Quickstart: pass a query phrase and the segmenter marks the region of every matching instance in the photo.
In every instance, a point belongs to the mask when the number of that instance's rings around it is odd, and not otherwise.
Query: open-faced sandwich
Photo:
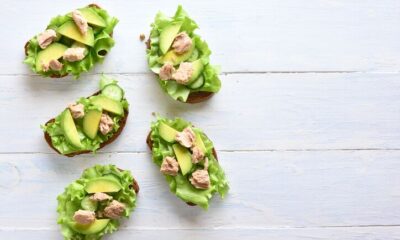
[[[217,155],[212,142],[199,128],[194,127],[191,123],[179,118],[174,120],[158,117],[157,121],[153,122],[151,126],[151,131],[147,138],[147,143],[152,152],[153,160],[160,169],[160,172],[165,175],[171,191],[184,201],[190,205],[198,205],[206,210],[209,205],[209,201],[214,193],[218,192],[223,199],[229,188],[224,172],[218,162]]]
[[[93,152],[107,145],[116,139],[122,131],[127,121],[129,104],[124,96],[124,91],[117,83],[117,81],[103,75],[100,82],[100,90],[91,96],[84,98],[79,98],[76,102],[71,104],[56,117],[50,120],[42,127],[44,131],[44,136],[49,146],[59,153],[70,157],[84,153]]]
[[[217,68],[209,63],[209,57],[211,52],[206,42],[201,39],[194,31],[198,28],[197,24],[191,19],[180,5],[175,14],[171,19],[160,12],[156,15],[154,23],[150,24],[152,28],[147,46],[147,57],[149,66],[152,71],[158,75],[158,80],[163,90],[174,99],[182,102],[195,103],[203,101],[211,97],[214,93],[218,92],[221,86]]]
[[[96,240],[100,239],[106,234],[114,232],[118,229],[122,217],[128,218],[131,214],[135,207],[136,201],[136,196],[139,190],[139,186],[129,171],[122,170],[113,165],[97,165],[87,169],[83,173],[81,177],[66,187],[64,193],[58,196],[58,204],[57,211],[59,215],[58,222],[61,226],[62,234],[66,240]]]
[[[26,57],[24,62],[29,65],[33,72],[37,73],[43,76],[58,77],[62,77],[71,74],[77,77],[83,72],[87,72],[93,67],[95,63],[102,62],[106,55],[114,45],[114,41],[112,37],[113,30],[119,20],[111,16],[97,5],[92,4],[83,8],[77,9],[65,15],[60,15],[52,19],[48,25],[46,30],[29,40],[25,46],[25,53]]]

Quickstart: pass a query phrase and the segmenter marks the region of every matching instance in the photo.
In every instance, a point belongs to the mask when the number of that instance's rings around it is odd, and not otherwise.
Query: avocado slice
[[[93,30],[90,26],[87,31],[86,35],[82,35],[78,28],[73,21],[67,21],[61,26],[57,29],[57,32],[64,36],[84,44],[93,47],[94,45],[94,35]]]
[[[122,105],[121,102],[116,101],[107,97],[101,95],[97,95],[90,98],[91,103],[94,105],[96,105],[109,112],[113,113],[117,115],[122,116],[124,115],[124,110]]]
[[[198,59],[198,60],[192,62],[193,70],[191,77],[190,76],[189,83],[187,84],[193,83],[201,74],[203,72],[204,66],[201,60],[202,59]]]
[[[88,24],[94,25],[95,26],[105,28],[107,25],[104,19],[99,15],[91,8],[86,7],[86,8],[79,9],[79,10],[84,18],[87,20]]]
[[[99,177],[91,180],[86,184],[85,188],[86,192],[90,193],[94,193],[99,192],[108,193],[117,192],[122,188],[120,183],[109,177]]]
[[[163,54],[165,54],[169,49],[170,48],[182,25],[182,23],[175,23],[164,28],[161,33],[160,36],[160,49]]]
[[[195,141],[194,145],[200,148],[203,153],[206,153],[206,148],[204,143],[201,137],[200,133],[196,132],[195,133]]]
[[[169,51],[163,56],[158,59],[158,62],[162,64],[169,62],[173,64],[175,66],[185,61],[190,58],[193,53],[195,48],[195,44],[192,44],[192,46],[187,52],[180,55],[175,52],[176,51],[171,50]]]
[[[102,112],[97,110],[89,110],[85,115],[83,119],[83,131],[89,138],[93,139],[96,137],[98,130]]]
[[[96,219],[94,223],[86,225],[82,225],[75,222],[71,222],[69,225],[73,230],[79,233],[86,235],[93,234],[97,233],[101,231],[106,227],[110,220],[111,219]]]
[[[183,176],[185,176],[191,170],[192,166],[191,155],[189,151],[189,150],[178,144],[174,144],[173,147],[173,149],[180,167]]]
[[[69,109],[67,109],[62,113],[60,122],[65,138],[74,146],[78,148],[82,148],[83,147],[80,140],[79,134],[77,130],[76,126]]]
[[[170,143],[174,143],[175,141],[175,137],[178,132],[178,131],[166,124],[167,123],[162,122],[159,124],[159,128],[158,128],[161,138]]]
[[[36,63],[36,70],[37,72],[42,71],[42,63],[47,64],[52,60],[56,60],[62,57],[64,53],[67,49],[68,47],[62,44],[58,43],[53,43],[43,50],[40,51],[37,56]]]

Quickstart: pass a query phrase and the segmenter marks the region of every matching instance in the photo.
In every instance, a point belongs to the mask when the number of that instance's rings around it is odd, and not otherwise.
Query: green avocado
[[[195,136],[195,141],[194,145],[198,147],[202,150],[203,153],[206,153],[206,148],[199,132],[198,134],[196,131]]]
[[[204,66],[201,60],[202,59],[198,59],[198,60],[192,62],[193,70],[193,72],[189,80],[189,83],[187,84],[193,83],[201,74],[203,72]]]
[[[90,26],[87,31],[86,35],[82,35],[78,28],[73,21],[67,21],[61,26],[57,29],[57,32],[64,36],[84,44],[93,47],[94,45],[94,35],[93,30]]]
[[[182,23],[178,23],[167,26],[163,29],[160,35],[160,49],[163,54],[165,54],[169,49],[180,29],[182,25]]]
[[[169,62],[173,64],[175,66],[185,61],[191,57],[195,48],[195,44],[192,44],[192,46],[187,52],[180,55],[178,54],[173,50],[168,51],[166,54],[158,59],[158,62],[162,64]]]
[[[86,184],[85,188],[86,192],[91,193],[101,192],[106,193],[118,192],[122,188],[120,183],[109,177],[100,177],[91,180]]]
[[[88,24],[94,25],[95,26],[105,28],[107,25],[104,19],[99,15],[91,8],[90,7],[86,7],[86,8],[79,9],[79,10],[84,18],[87,20]]]
[[[96,219],[94,223],[86,225],[82,225],[75,222],[71,222],[69,225],[73,230],[79,233],[86,235],[93,234],[97,233],[101,231],[106,227],[110,220],[111,219]]]
[[[62,57],[64,53],[67,49],[68,47],[62,44],[58,43],[53,43],[46,48],[42,50],[37,54],[36,65],[36,71],[42,71],[42,63],[47,64],[52,60],[56,60]]]
[[[162,122],[159,124],[159,128],[158,128],[160,136],[166,141],[170,143],[174,143],[175,141],[175,137],[178,132],[178,131],[166,124],[167,123]]]
[[[89,110],[85,115],[83,119],[83,131],[89,138],[93,139],[96,137],[98,130],[102,112],[97,110]]]
[[[183,176],[185,176],[191,170],[192,166],[191,155],[189,151],[189,150],[178,144],[174,144],[173,147],[173,149],[180,167]]]
[[[82,148],[83,147],[80,140],[79,134],[77,130],[76,126],[69,109],[65,109],[61,116],[60,124],[64,134],[65,138],[74,146],[78,148]]]
[[[120,116],[123,116],[124,114],[124,110],[122,105],[121,102],[116,101],[107,97],[101,95],[97,95],[90,98],[91,103],[94,105],[96,105],[102,108],[102,109]]]

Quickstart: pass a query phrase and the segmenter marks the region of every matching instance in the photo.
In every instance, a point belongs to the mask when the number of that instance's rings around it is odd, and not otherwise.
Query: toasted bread
[[[48,77],[52,78],[61,78],[66,76],[70,74],[66,73],[62,75],[53,74]],[[24,46],[24,51],[26,56],[28,56],[28,53],[29,41],[27,41]],[[89,7],[93,7],[101,9],[102,8],[98,5],[93,3],[88,5]],[[113,37],[113,33],[111,32],[110,36]],[[103,55],[105,56],[107,53],[107,52]]]
[[[207,100],[211,98],[214,94],[213,92],[200,91],[198,92],[191,92],[188,97],[186,102],[183,103],[191,103],[189,104],[199,103]],[[150,49],[151,43],[151,41],[149,37],[145,42],[147,50],[148,49]]]
[[[106,141],[100,144],[100,149],[111,143],[120,135],[126,124],[127,118],[129,114],[129,112],[128,110],[124,110],[124,117],[120,120],[119,124],[120,126],[118,130],[113,134],[113,136]],[[67,154],[61,154],[52,144],[51,138],[49,134],[46,132],[44,132],[44,137],[49,146],[58,153],[65,156],[70,157],[71,157],[82,154],[88,153],[92,152],[89,150],[85,150]],[[49,123],[53,122],[56,120],[53,118],[46,122],[46,126]],[[94,96],[100,94],[100,91],[99,91],[94,94],[88,97]]]
[[[148,146],[151,151],[152,151],[153,143],[153,141],[151,139],[151,134],[152,132],[150,131],[146,139],[147,146]],[[217,153],[216,152],[215,148],[213,148],[212,151],[212,153],[216,160],[218,161]],[[191,206],[195,206],[197,205],[191,202],[187,202],[185,203]]]

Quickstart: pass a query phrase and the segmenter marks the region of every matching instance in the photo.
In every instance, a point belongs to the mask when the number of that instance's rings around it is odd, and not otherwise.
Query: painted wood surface
[[[159,9],[171,16],[180,2],[200,26],[202,35],[208,42],[213,52],[212,59],[214,63],[221,65],[224,72],[307,71],[385,71],[400,70],[400,29],[397,25],[400,21],[400,2],[396,0],[373,1],[343,0],[337,1],[315,0],[306,1],[290,0],[253,0],[249,1],[235,0],[227,2],[219,0],[197,1],[184,0],[158,1],[133,1],[113,0],[115,1],[96,1],[121,20],[113,33],[117,43],[102,67],[96,67],[96,72],[123,73],[147,72],[143,43],[138,40],[140,33],[148,33],[155,15]],[[30,74],[28,68],[22,65],[23,46],[27,40],[44,29],[53,16],[67,12],[76,6],[87,5],[89,1],[57,1],[40,0],[36,1],[2,1],[0,12],[2,19],[14,19],[16,15],[19,19],[11,24],[3,24],[1,31],[7,35],[2,45],[3,56],[0,60],[0,73],[15,74]],[[30,9],[22,14],[20,9]]]
[[[104,239],[209,239],[262,239],[385,240],[400,239],[400,40],[400,2],[395,0],[374,1],[338,0],[334,1],[320,0],[301,1],[295,0],[207,1],[97,1],[120,20],[115,32],[116,45],[103,64],[77,81],[70,78],[58,79],[44,79],[31,73],[23,63],[23,45],[30,37],[44,29],[51,17],[91,2],[85,1],[39,1],[1,1],[0,17],[3,21],[0,66],[0,190],[2,206],[0,210],[0,239],[62,239],[56,220],[56,196],[86,168],[96,164],[114,163],[123,168],[131,170],[141,187],[137,208],[131,218],[123,223],[122,230]],[[206,103],[191,105],[174,102],[163,93],[147,68],[144,45],[138,38],[140,33],[148,33],[150,24],[159,9],[171,15],[179,2],[200,25],[200,32],[213,51],[212,61],[222,66],[222,91]],[[165,182],[153,163],[144,142],[154,112],[171,117],[178,116],[186,118],[202,128],[214,142],[232,189],[225,200],[214,197],[209,211],[187,206],[175,198],[168,190]],[[126,129],[117,141],[94,155],[89,154],[71,159],[54,154],[44,141],[40,125],[56,115],[69,103],[82,96],[87,96],[96,91],[99,77],[104,71],[119,79],[131,104],[131,112]]]

